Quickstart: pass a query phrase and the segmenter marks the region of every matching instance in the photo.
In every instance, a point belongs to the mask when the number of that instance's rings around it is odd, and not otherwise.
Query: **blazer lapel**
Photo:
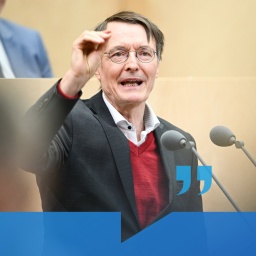
[[[126,194],[131,207],[136,218],[138,223],[139,223],[135,197],[134,190],[132,171],[130,160],[130,150],[129,145],[127,139],[123,134],[118,128],[115,123],[111,115],[102,98],[102,92],[100,92],[89,100],[89,106],[94,113],[99,122],[104,130],[114,157],[119,174]],[[161,123],[159,127],[154,131],[156,142],[158,145],[160,155],[163,162],[164,169],[169,182],[169,203],[163,211],[158,215],[154,221],[156,221],[170,212],[172,202],[175,194],[176,188],[176,184],[175,180],[176,174],[176,167],[175,162],[174,153],[165,149],[160,142],[161,135],[168,129]]]
[[[116,125],[111,115],[102,98],[102,92],[100,92],[91,98],[89,105],[91,109],[95,114],[95,118],[98,120],[102,127],[105,132],[107,138],[120,176],[122,183],[124,189],[131,207],[136,218],[139,224],[137,209],[134,191],[132,169],[130,161],[130,150],[129,145],[127,139],[119,129]]]
[[[175,183],[176,175],[176,168],[174,154],[172,151],[168,151],[168,150],[164,148],[160,141],[161,135],[167,130],[162,123],[160,125],[154,132],[156,140],[159,150],[160,155],[162,160],[165,172],[169,182],[168,181],[169,187],[169,205],[171,204],[176,190],[176,181]]]

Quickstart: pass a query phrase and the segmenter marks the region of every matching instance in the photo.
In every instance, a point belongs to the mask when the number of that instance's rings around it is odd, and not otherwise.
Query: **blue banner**
[[[252,212],[236,213],[225,213],[172,213],[124,242],[121,242],[121,213],[0,213],[0,255],[7,256],[24,256],[78,256],[82,255],[97,256],[168,256],[174,255],[177,256],[184,255],[223,256],[229,255],[236,256],[241,255],[245,256],[256,255],[256,213]]]

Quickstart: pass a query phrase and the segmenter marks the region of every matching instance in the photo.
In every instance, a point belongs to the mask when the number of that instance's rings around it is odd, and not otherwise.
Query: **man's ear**
[[[99,70],[97,68],[97,71],[95,73],[96,78],[100,81],[101,81],[100,74]]]
[[[155,75],[155,78],[158,78],[159,70],[159,69],[158,67]]]

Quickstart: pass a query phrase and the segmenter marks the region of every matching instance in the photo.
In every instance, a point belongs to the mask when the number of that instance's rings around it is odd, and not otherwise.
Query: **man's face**
[[[124,62],[119,64],[115,63],[105,54],[103,56],[101,65],[96,73],[97,78],[100,80],[102,88],[111,104],[117,109],[123,109],[124,107],[135,106],[146,103],[145,102],[148,98],[150,93],[153,88],[156,76],[157,76],[159,63],[156,55],[150,63],[141,63],[136,57],[135,52],[130,52],[128,59]],[[111,22],[107,25],[107,29],[111,31],[111,36],[107,43],[105,52],[108,52],[117,47],[121,47],[126,49],[129,51],[135,51],[142,47],[148,46],[156,51],[155,41],[153,39],[147,40],[146,32],[142,26],[138,24],[131,24],[120,22]]]

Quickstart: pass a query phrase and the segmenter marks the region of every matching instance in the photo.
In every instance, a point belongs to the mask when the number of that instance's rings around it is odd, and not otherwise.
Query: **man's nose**
[[[136,69],[134,70],[138,69],[138,63],[139,61],[137,57],[137,53],[134,51],[130,51],[128,57],[126,61],[126,69],[134,69],[132,70]]]

